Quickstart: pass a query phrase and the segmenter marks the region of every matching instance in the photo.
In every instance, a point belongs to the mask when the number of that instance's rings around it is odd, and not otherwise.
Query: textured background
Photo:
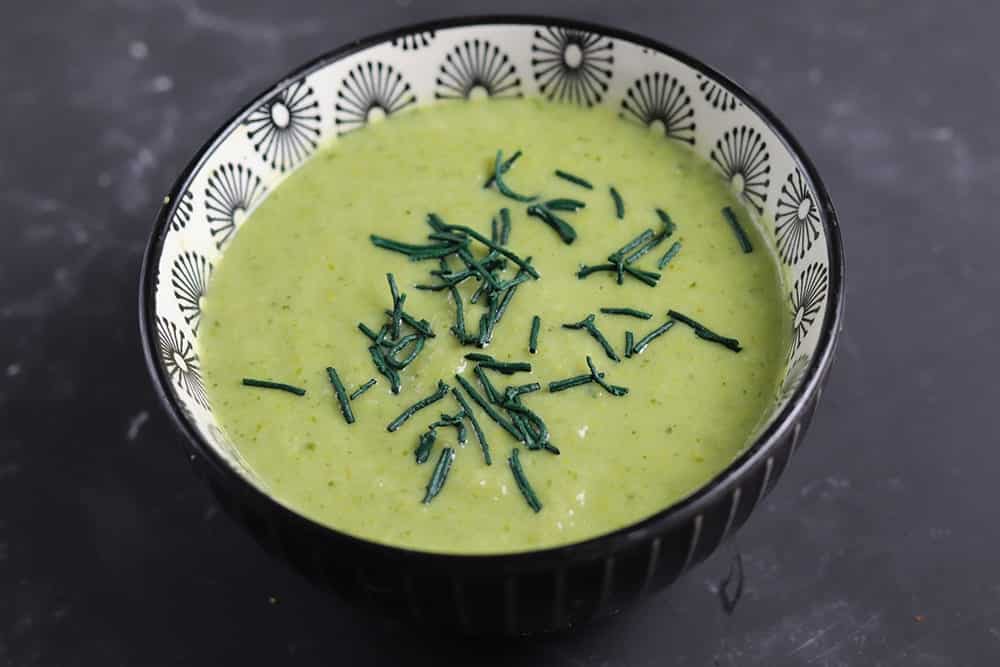
[[[1000,244],[992,189],[1000,179],[998,47],[989,26],[1000,21],[998,6],[935,2],[881,3],[679,3],[374,1],[362,3],[177,0],[33,0],[0,21],[0,653],[0,665],[428,664],[611,665],[883,665],[929,666],[997,664],[1000,659],[1000,581],[995,491],[1000,439],[988,424],[998,366],[996,306]],[[354,37],[421,19],[498,11],[561,14],[640,31],[689,51],[735,77],[783,118],[816,160],[841,214],[849,263],[848,327],[829,387],[807,442],[774,494],[727,547],[668,591],[629,613],[574,634],[498,645],[421,636],[369,620],[314,590],[259,550],[217,507],[174,446],[177,435],[154,400],[136,338],[136,286],[141,252],[159,200],[189,156],[234,109],[293,66]],[[724,614],[715,591],[738,550],[746,565],[746,593],[732,615]]]

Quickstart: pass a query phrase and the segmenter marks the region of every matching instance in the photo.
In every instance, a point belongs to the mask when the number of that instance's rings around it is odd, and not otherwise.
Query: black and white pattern
[[[186,191],[179,199],[175,208],[171,216],[170,224],[173,231],[178,231],[184,228],[189,220],[193,211],[193,196],[190,191]]]
[[[766,143],[759,132],[744,125],[725,132],[710,152],[710,156],[743,199],[753,206],[759,214],[763,212],[763,206],[767,196],[767,189],[770,183],[770,158]]]
[[[205,193],[205,204],[207,219],[211,233],[218,249],[222,248],[249,211],[256,205],[266,190],[260,178],[242,165],[228,163],[215,169],[209,177]]]
[[[780,256],[789,266],[802,259],[820,235],[820,219],[816,204],[801,173],[796,169],[788,177],[782,188],[777,202],[775,216],[775,231],[776,241]]]
[[[176,325],[162,317],[157,317],[157,333],[162,362],[167,375],[171,382],[199,404],[207,409],[209,405],[201,376],[199,359],[192,345]]]
[[[657,123],[662,124],[664,132],[667,137],[694,144],[695,121],[691,100],[684,86],[675,78],[666,73],[657,72],[638,78],[628,90],[621,104],[623,117],[630,116],[641,123],[648,126]]]
[[[203,257],[193,252],[184,252],[178,256],[173,265],[171,272],[171,281],[180,311],[190,327],[193,334],[197,337],[202,311],[202,305],[201,301],[207,290],[208,282],[214,266]]]
[[[721,85],[707,78],[698,73],[699,86],[704,98],[713,108],[725,111],[735,110],[737,106],[737,102],[736,97]]]
[[[508,56],[496,46],[485,40],[474,39],[462,42],[446,55],[445,60],[439,68],[439,75],[436,80],[435,97],[443,99],[468,99],[475,89],[482,89],[489,97],[517,97],[521,95],[520,88],[521,82],[514,65]]]
[[[355,66],[342,81],[337,96],[335,122],[341,135],[367,125],[373,110],[389,116],[415,103],[417,99],[408,82],[390,65],[379,62],[368,61]]]
[[[306,85],[304,80],[298,80],[249,113],[243,123],[247,128],[247,135],[257,152],[273,167],[283,172],[298,163],[316,148],[320,134],[320,121],[319,105],[311,87]]]
[[[795,281],[790,296],[793,319],[793,352],[797,349],[819,315],[826,297],[828,285],[828,269],[820,263],[816,262],[808,266]]]
[[[809,359],[806,355],[801,355],[792,362],[788,368],[786,375],[782,384],[780,393],[779,400],[784,400],[791,396],[799,387],[804,377],[809,364]]]
[[[427,47],[435,39],[435,31],[427,31],[423,32],[415,33],[396,38],[391,41],[392,46],[407,51],[412,51]]]
[[[613,74],[613,43],[611,39],[597,34],[577,30],[555,27],[549,27],[535,31],[532,45],[534,76],[539,86],[539,92],[552,100],[572,102],[579,105],[591,106],[601,101],[608,88],[608,84]]]

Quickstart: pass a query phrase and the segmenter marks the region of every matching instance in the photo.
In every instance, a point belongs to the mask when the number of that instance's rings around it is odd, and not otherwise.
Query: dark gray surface
[[[154,400],[136,339],[135,296],[141,250],[159,200],[187,159],[234,108],[298,63],[361,34],[455,13],[450,3],[401,0],[337,8],[334,2],[91,0],[73,2],[26,2],[0,23],[0,464],[0,665],[440,664],[459,659],[490,664],[606,666],[610,665],[995,665],[1000,659],[1000,533],[996,518],[998,438],[987,413],[995,397],[999,223],[991,191],[1000,178],[1000,80],[995,30],[1000,11],[930,1],[910,2],[893,14],[873,3],[760,4],[560,2],[461,3],[461,13],[537,11],[605,22],[661,38],[728,72],[773,108],[810,151],[841,212],[849,264],[848,326],[838,362],[808,441],[776,491],[728,546],[670,590],[628,614],[570,635],[497,645],[419,636],[371,622],[316,591],[260,551],[216,506],[174,446],[177,435]],[[733,615],[724,614],[713,591],[737,549],[746,562],[746,593]]]

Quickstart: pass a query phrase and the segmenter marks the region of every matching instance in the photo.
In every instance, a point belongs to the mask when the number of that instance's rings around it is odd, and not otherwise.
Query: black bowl
[[[537,37],[543,29],[568,38],[588,33],[642,48],[643,53],[663,54],[695,71],[699,81],[709,82],[727,95],[721,103],[755,118],[776,135],[808,190],[826,241],[827,292],[814,349],[790,374],[786,399],[777,417],[735,461],[692,496],[628,527],[579,543],[539,551],[502,555],[441,555],[393,547],[362,540],[306,518],[260,491],[200,433],[177,386],[163,345],[156,304],[161,256],[172,221],[176,222],[197,170],[244,117],[280,88],[271,89],[242,110],[203,147],[180,176],[160,212],[144,258],[140,288],[140,331],[147,363],[159,397],[182,433],[186,453],[227,511],[243,523],[266,549],[286,560],[309,579],[357,603],[466,634],[525,634],[563,629],[615,611],[646,594],[663,588],[711,553],[744,522],[784,472],[810,422],[834,355],[842,319],[844,263],[838,223],[829,197],[809,159],[776,117],[735,83],[691,57],[648,38],[597,25],[538,17],[486,17],[443,21],[408,27],[357,41],[320,57],[283,79],[294,80],[376,45],[393,42],[405,49],[416,47],[441,31],[478,26],[526,26]]]

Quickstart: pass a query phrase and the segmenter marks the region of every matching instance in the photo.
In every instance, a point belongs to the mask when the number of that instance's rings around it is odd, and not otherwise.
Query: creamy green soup
[[[216,268],[206,297],[199,345],[209,397],[221,425],[269,492],[292,508],[343,531],[375,541],[435,552],[488,553],[522,551],[579,541],[647,517],[694,492],[740,453],[774,401],[788,341],[781,273],[745,209],[713,167],[681,143],[617,117],[613,112],[525,100],[437,104],[379,122],[320,151],[278,187],[245,222]],[[540,277],[520,284],[486,349],[460,344],[453,332],[455,305],[449,291],[420,291],[415,285],[439,283],[438,260],[416,261],[372,244],[372,234],[416,245],[448,243],[430,239],[429,212],[448,224],[467,226],[490,238],[492,220],[504,206],[510,210],[509,250],[532,264]],[[498,360],[530,362],[531,371],[508,375],[486,371],[495,388],[539,382],[541,389],[518,399],[544,421],[557,455],[546,449],[528,449],[469,400],[490,447],[490,466],[467,419],[468,441],[460,444],[457,427],[439,426],[426,463],[416,464],[415,451],[429,424],[460,409],[451,393],[389,433],[386,426],[415,401],[434,393],[440,380],[459,389],[456,372],[485,396],[467,352],[487,353]],[[399,395],[376,369],[359,321],[378,333],[394,304],[385,277],[391,271],[406,296],[404,311],[428,322],[435,335],[400,376]],[[497,150],[524,151],[501,180],[519,194],[580,200],[586,207],[557,213],[577,234],[567,245],[550,225],[526,213],[527,205],[482,184],[493,173]],[[677,229],[629,267],[663,274],[654,288],[627,273],[618,285],[616,270],[577,277],[580,266],[607,263],[609,255],[648,228],[656,238],[666,230],[655,209],[666,211]],[[668,320],[668,309],[680,312],[723,336],[739,339],[740,352],[697,335],[693,327],[678,323],[631,357],[625,357],[627,331],[635,343]],[[607,383],[629,389],[625,396],[614,396],[593,381],[552,394],[548,383],[589,373],[588,354]],[[373,377],[376,385],[350,403],[356,422],[347,424],[325,368],[335,367],[349,394]],[[481,280],[477,276],[460,283],[467,331],[475,335],[487,302],[469,303]],[[454,452],[445,483],[429,503],[426,490],[445,447]],[[508,459],[516,447],[524,476],[542,507],[535,513],[518,485]],[[590,315],[621,361],[613,361],[588,330],[563,328]],[[302,387],[306,395],[243,386],[242,378],[274,380]],[[722,208],[730,206],[754,250],[746,253]],[[601,307],[646,310],[652,319],[601,313]],[[554,175],[559,168],[591,182],[591,190]],[[528,352],[532,318],[540,317],[536,354]],[[481,262],[489,248],[472,239],[467,248]],[[662,271],[656,264],[677,241],[680,249]],[[620,219],[610,187],[621,195],[625,215]],[[518,267],[509,261],[501,279],[513,279]],[[454,255],[447,260],[453,273],[466,268]]]

